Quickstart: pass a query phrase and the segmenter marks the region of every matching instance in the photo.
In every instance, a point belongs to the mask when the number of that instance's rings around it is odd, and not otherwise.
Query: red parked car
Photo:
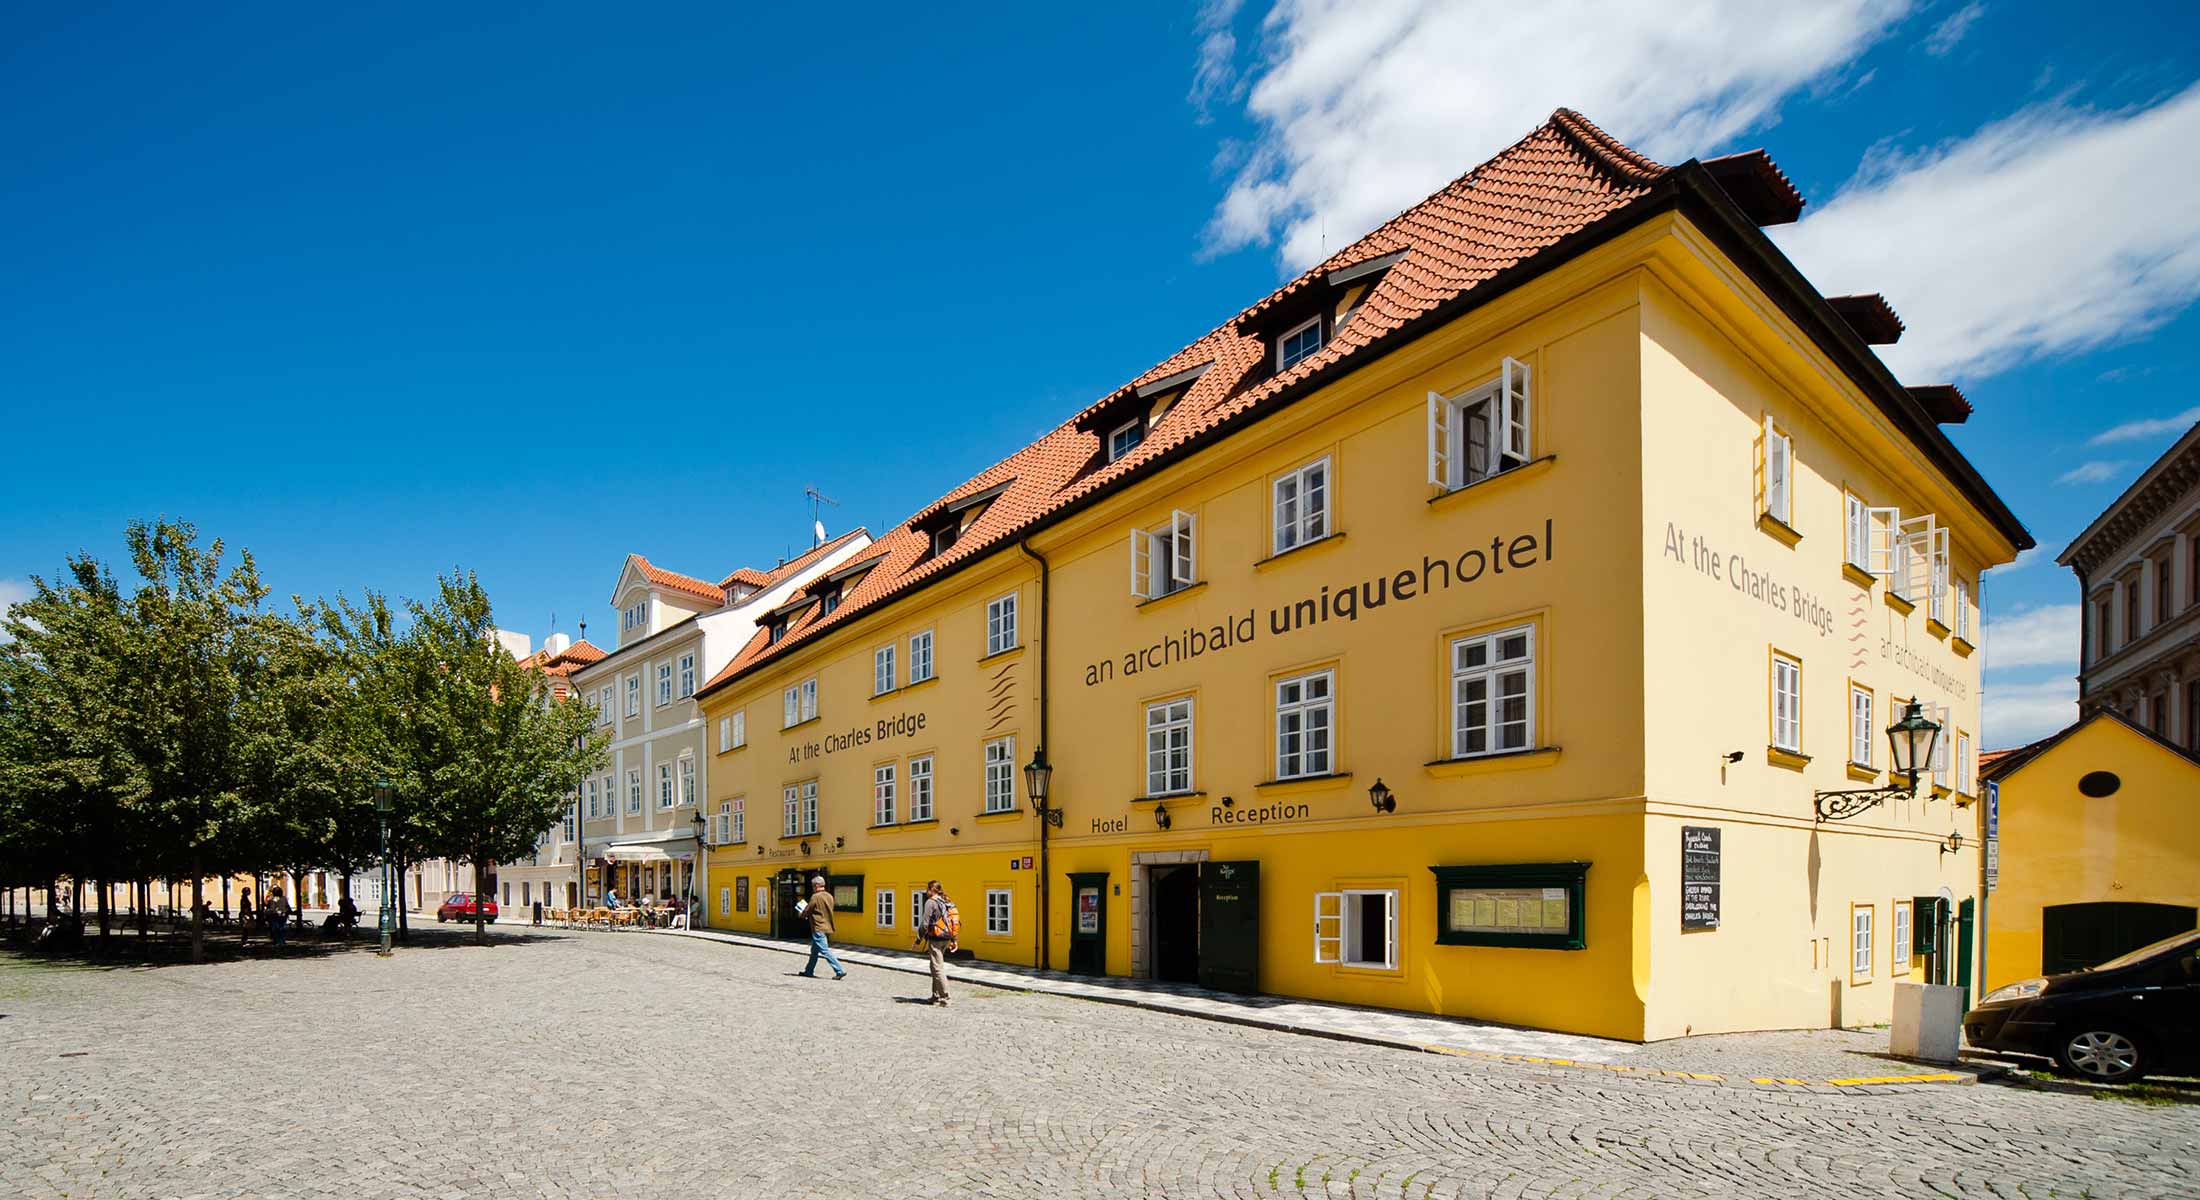
[[[437,909],[437,918],[440,924],[455,921],[470,924],[475,918],[475,895],[467,893],[452,893]],[[482,897],[481,916],[485,922],[493,923],[497,920],[499,909],[494,897]]]

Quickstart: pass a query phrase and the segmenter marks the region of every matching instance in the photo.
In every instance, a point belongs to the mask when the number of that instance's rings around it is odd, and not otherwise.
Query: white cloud
[[[31,598],[32,590],[28,580],[0,578],[0,615],[4,615],[14,605]],[[0,645],[13,640],[4,628],[0,628]]]
[[[2190,184],[2190,146],[2200,142],[2200,84],[2150,106],[2103,113],[2054,100],[2034,105],[1937,148],[1869,154],[1865,168],[1811,216],[1773,236],[1825,293],[1884,292],[1909,325],[1901,343],[1881,350],[1889,365],[1914,382],[1935,382],[1952,375],[1986,375],[2036,357],[2074,352],[2133,338],[2160,326],[2200,295],[2200,191]]]
[[[2049,680],[2020,684],[1988,683],[1983,692],[1984,720],[1983,746],[1996,749],[2016,747],[2058,731],[2077,719],[2077,685],[2074,678],[2057,678]]]
[[[2075,666],[2079,657],[2081,633],[2081,606],[2073,603],[2042,606],[1992,618],[1985,624],[1983,645],[1987,670],[2037,666]]]
[[[1936,57],[1944,56],[1951,52],[1985,11],[1985,4],[1980,0],[1973,1],[1941,21],[1922,42],[1922,47],[1927,53]]]
[[[2131,420],[2112,427],[2090,438],[2089,444],[2097,445],[2144,439],[2172,433],[2182,434],[2196,422],[2200,422],[2200,406],[2168,417]]]
[[[1201,39],[1192,87],[1188,97],[1198,113],[1199,123],[1204,124],[1211,120],[1210,112],[1215,100],[1225,98],[1235,101],[1243,91],[1235,71],[1236,40],[1231,24],[1243,0],[1209,0],[1201,9],[1197,24]]]
[[[2094,460],[2083,462],[2054,479],[2057,484],[2067,485],[2103,482],[2112,478],[2127,465],[2126,460],[2103,461]]]
[[[1907,13],[1909,0],[1670,0],[1665,4],[1623,5],[1567,0],[1534,5],[1406,0],[1279,0],[1263,21],[1260,63],[1245,104],[1260,133],[1249,148],[1227,147],[1237,174],[1206,230],[1210,253],[1275,243],[1286,266],[1303,267],[1353,239],[1539,125],[1556,106],[1574,107],[1652,157],[1676,160],[1715,153],[1740,134],[1775,122],[1781,101],[1802,87],[1831,80]],[[1207,42],[1202,42],[1201,79],[1208,77]]]

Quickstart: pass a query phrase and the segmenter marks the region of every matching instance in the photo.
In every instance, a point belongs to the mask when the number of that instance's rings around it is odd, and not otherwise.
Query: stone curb
[[[966,985],[1122,1006],[1221,1023],[1356,1044],[1483,1061],[1606,1072],[1634,1077],[1763,1090],[1828,1089],[1851,1092],[1869,1088],[1915,1085],[1971,1085],[2006,1074],[2006,1068],[1989,1068],[1975,1073],[1948,1071],[1817,1080],[1768,1076],[1746,1077],[1483,1051],[1417,1042],[1402,1038],[1314,1027],[1170,1004],[1165,999],[1137,993],[1090,995],[1052,991],[1042,986],[1023,986],[964,976],[950,966],[948,977]],[[723,945],[807,956],[808,945],[704,930],[669,930],[660,932]],[[868,967],[928,977],[930,966],[889,950],[866,947],[846,953],[852,960]]]

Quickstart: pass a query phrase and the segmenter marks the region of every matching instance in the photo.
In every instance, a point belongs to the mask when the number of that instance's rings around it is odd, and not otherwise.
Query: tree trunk
[[[191,889],[192,904],[191,909],[191,960],[195,963],[202,963],[205,959],[204,927],[202,905],[204,885],[203,871],[199,862],[195,860],[192,864],[193,875]]]
[[[485,900],[483,888],[485,882],[482,856],[478,852],[473,856],[474,880],[473,896],[474,940],[476,945],[485,944]]]
[[[147,908],[149,904],[150,885],[148,881],[139,880],[134,883],[135,899],[135,916],[137,929],[142,943],[148,935],[148,919]]]
[[[399,859],[394,863],[391,883],[394,890],[393,900],[397,917],[397,939],[402,942],[409,941],[409,924],[408,911],[404,902],[404,869],[411,864],[405,860]]]
[[[103,951],[111,945],[111,883],[103,879],[98,882],[98,911],[101,940]]]

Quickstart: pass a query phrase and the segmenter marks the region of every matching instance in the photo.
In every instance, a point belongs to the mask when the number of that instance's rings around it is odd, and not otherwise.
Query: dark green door
[[[1249,993],[1258,991],[1259,939],[1259,874],[1257,861],[1207,862],[1200,866],[1200,928],[1199,983],[1217,990]]]
[[[1967,897],[1960,902],[1956,924],[1957,952],[1956,984],[1963,989],[1962,1006],[1964,1011],[1968,1011],[1971,1004],[1971,980],[1973,963],[1975,918],[1976,905],[1975,899]]]
[[[2136,902],[2099,902],[2048,906],[2043,909],[2042,973],[2051,975],[2089,968],[2143,946],[2195,927],[2195,911],[2193,907]]]
[[[1098,975],[1105,974],[1107,873],[1103,872],[1069,874],[1071,889],[1071,922],[1068,970],[1072,973]]]

